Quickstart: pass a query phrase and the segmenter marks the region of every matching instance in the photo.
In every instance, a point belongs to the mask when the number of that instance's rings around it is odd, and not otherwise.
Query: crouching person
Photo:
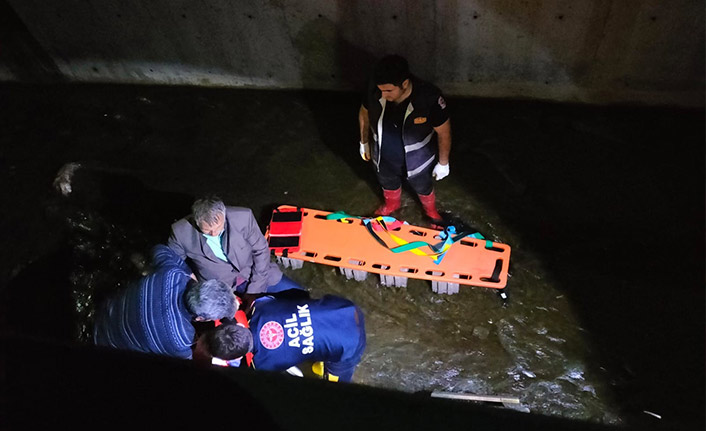
[[[211,280],[200,282],[195,281],[189,268],[179,256],[166,246],[160,245],[153,249],[153,272],[107,300],[98,311],[94,331],[94,340],[97,345],[187,359],[192,358],[192,347],[194,343],[195,329],[191,322],[215,320],[233,316],[237,308],[237,301],[229,286],[217,280]]]
[[[252,352],[252,365],[256,370],[283,371],[302,363],[323,361],[324,365],[324,378],[333,381],[350,382],[356,367],[360,361],[366,345],[366,340],[363,314],[355,304],[344,298],[327,295],[320,299],[286,299],[269,296],[259,298],[255,301],[248,329],[244,324],[228,321],[205,334],[199,341],[206,345],[202,348],[213,356],[228,362]]]

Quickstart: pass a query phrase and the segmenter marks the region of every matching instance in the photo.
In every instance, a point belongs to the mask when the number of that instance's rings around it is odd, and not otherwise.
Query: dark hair
[[[185,293],[185,297],[187,309],[196,317],[200,317],[206,320],[213,320],[233,317],[237,309],[235,296],[230,288],[225,283],[214,279],[201,282],[196,282],[190,281]]]
[[[407,79],[411,77],[407,60],[399,55],[388,55],[377,62],[374,69],[374,77],[375,85],[392,84],[398,87],[402,87],[402,83]]]
[[[236,359],[253,350],[253,337],[250,330],[238,325],[234,322],[230,321],[214,329],[206,334],[206,343],[211,354],[216,357],[226,360]]]

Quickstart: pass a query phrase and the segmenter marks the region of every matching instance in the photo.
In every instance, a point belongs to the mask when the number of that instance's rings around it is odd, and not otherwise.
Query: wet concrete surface
[[[441,209],[490,238],[513,246],[506,308],[492,289],[465,286],[457,296],[433,295],[427,282],[410,280],[406,289],[381,287],[373,275],[363,282],[348,281],[333,268],[308,264],[287,274],[309,288],[315,297],[331,292],[355,300],[366,313],[368,348],[354,380],[365,385],[411,392],[438,390],[519,396],[519,410],[607,424],[652,425],[704,428],[704,111],[660,108],[575,106],[517,101],[450,100],[454,139],[450,176],[436,185]],[[253,208],[263,228],[273,207],[285,203],[368,216],[381,199],[372,170],[357,156],[357,95],[344,93],[286,92],[131,86],[28,86],[0,85],[0,173],[5,208],[0,219],[5,245],[0,251],[4,328],[51,339],[87,342],[95,302],[146,270],[145,254],[153,244],[165,241],[170,222],[186,214],[192,198],[208,192],[219,193],[227,203]],[[80,162],[71,197],[63,198],[51,187],[56,173],[67,162]],[[398,217],[416,225],[424,223],[413,195],[406,191]],[[661,414],[661,421],[643,411]]]

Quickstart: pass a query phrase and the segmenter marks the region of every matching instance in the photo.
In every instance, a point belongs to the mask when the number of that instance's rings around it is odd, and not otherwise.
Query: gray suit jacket
[[[241,207],[226,207],[226,222],[221,243],[228,262],[219,259],[207,244],[203,235],[196,227],[192,217],[179,220],[172,225],[172,232],[167,245],[183,259],[187,262],[199,280],[217,279],[235,288],[239,278],[249,281],[247,293],[264,293],[268,286],[277,285],[283,274],[276,264],[270,261],[270,249],[250,209]]]

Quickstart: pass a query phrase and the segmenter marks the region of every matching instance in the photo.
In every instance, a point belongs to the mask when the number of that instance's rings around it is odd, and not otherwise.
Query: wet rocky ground
[[[371,275],[364,282],[348,281],[333,268],[308,264],[287,274],[309,288],[314,296],[333,293],[351,298],[365,311],[369,346],[354,379],[357,383],[410,392],[442,391],[517,396],[521,401],[518,410],[608,424],[665,425],[703,429],[704,383],[704,111],[660,108],[576,106],[519,101],[449,100],[454,136],[450,176],[436,185],[441,209],[490,238],[513,246],[506,307],[491,289],[464,286],[457,296],[434,295],[426,282],[411,280],[406,288],[385,288]],[[252,208],[264,229],[272,207],[284,203],[368,216],[381,198],[371,169],[357,156],[357,94],[98,85],[32,86],[0,85],[0,175],[4,208],[0,217],[4,246],[0,251],[4,328],[24,334],[79,343],[87,341],[94,305],[102,296],[136,278],[148,268],[145,256],[152,245],[166,240],[170,222],[186,214],[193,197],[216,192],[228,203]],[[70,197],[63,197],[51,186],[56,174],[68,162],[79,163]],[[414,224],[425,223],[412,193],[405,192],[398,217]]]

